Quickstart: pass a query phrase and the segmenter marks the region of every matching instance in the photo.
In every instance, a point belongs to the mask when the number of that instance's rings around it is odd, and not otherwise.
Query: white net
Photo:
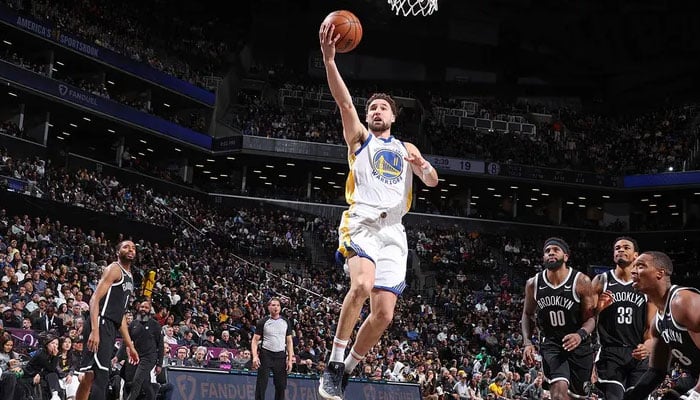
[[[433,14],[438,8],[437,0],[388,0],[388,2],[391,6],[392,10],[398,15],[409,16],[425,16]]]

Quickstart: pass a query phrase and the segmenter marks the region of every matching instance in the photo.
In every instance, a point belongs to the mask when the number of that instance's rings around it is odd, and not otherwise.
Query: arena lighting
[[[91,119],[87,117],[83,117],[82,119],[86,121],[91,122]]]
[[[207,162],[215,162],[215,160],[213,159],[206,159]]]
[[[272,185],[272,183],[270,182],[266,182],[263,184],[268,185]]]
[[[475,195],[472,195],[471,198],[474,199],[479,199],[479,196]]]
[[[525,204],[525,207],[530,208],[534,207],[533,206],[532,204]]]
[[[70,133],[69,133],[65,131],[64,131],[61,133],[67,136],[70,136]]]
[[[639,201],[643,202],[647,202],[650,200],[648,198],[644,198]]]
[[[57,136],[58,139],[63,140],[65,139],[61,136]]]
[[[174,148],[174,151],[179,152],[183,151],[182,150],[178,148]]]
[[[457,187],[457,184],[451,183],[448,185],[451,187]]]
[[[53,124],[49,123],[48,126],[49,128],[53,128],[55,126]]]
[[[143,139],[139,139],[140,142],[144,144],[147,144],[147,141]]]
[[[342,186],[336,185],[334,185],[333,188],[340,189],[341,187]]]
[[[538,201],[538,199],[533,197],[534,198],[530,198],[531,201]]]
[[[253,170],[253,174],[254,173],[260,174],[261,172],[261,170]]]
[[[659,194],[654,194],[653,197],[655,198],[659,198],[663,195]]]
[[[549,196],[549,193],[543,193],[545,192],[541,193],[541,197],[542,196],[546,197]]]
[[[420,197],[419,195],[418,200],[425,200],[425,197]]]
[[[295,166],[295,164],[290,162],[286,163],[287,166]]]
[[[538,188],[532,188],[531,190],[535,192],[539,192],[541,190]]]
[[[487,190],[490,191],[495,191],[495,188],[491,187],[487,187]]]
[[[108,84],[115,85],[115,82],[111,81],[112,80],[107,80],[107,82]]]
[[[218,180],[218,177],[214,176],[211,176],[210,179],[213,180]]]
[[[336,185],[336,182],[332,181],[328,181],[328,184],[331,185]]]
[[[202,168],[205,166],[202,164],[195,164],[195,167]]]
[[[520,187],[516,186],[510,186],[511,189],[517,189]]]
[[[477,206],[477,203],[475,202],[471,202],[470,205],[475,206]]]
[[[650,214],[655,214],[659,212],[656,210],[652,210],[651,209]]]
[[[443,182],[446,181],[442,178],[439,178],[438,180],[439,182]]]
[[[574,205],[574,202],[570,201],[567,201],[566,204],[569,205]]]
[[[448,189],[441,189],[441,192],[448,192]]]
[[[11,46],[12,44],[11,42],[7,40],[3,40],[3,43]]]
[[[610,199],[610,196],[608,195],[602,195],[602,198],[606,199]]]
[[[676,204],[671,204],[667,207],[672,208],[676,208]]]
[[[675,212],[670,215],[675,216],[681,215],[677,212]]]
[[[115,133],[115,130],[111,129],[107,129],[107,131],[111,133]]]
[[[266,168],[271,168],[271,169],[275,168],[274,165],[265,165]]]
[[[321,167],[325,170],[329,170],[332,168],[325,166]]]
[[[142,152],[138,152],[137,154],[141,156],[145,156],[146,155]]]
[[[498,198],[502,197],[501,194],[494,194],[493,196]]]
[[[202,173],[207,174],[211,174],[211,171],[205,170],[203,170]],[[263,178],[265,177],[261,177],[261,179]]]
[[[153,153],[155,151],[153,149],[149,148],[146,149],[146,150]]]
[[[671,165],[669,168],[668,166],[668,171],[671,171],[671,173],[674,169]]]
[[[578,199],[581,200],[586,200],[586,197],[582,196],[579,196]]]
[[[235,160],[235,157],[229,156],[225,158],[228,160]]]
[[[446,196],[440,196],[441,199],[446,199]]]
[[[314,176],[314,179],[318,179],[319,180],[323,178],[320,176]]]
[[[587,206],[584,204],[579,204],[578,207],[580,208],[584,208]]]
[[[65,64],[63,62],[59,61],[55,61],[55,63],[61,66],[64,66]]]
[[[228,177],[228,175],[226,174],[220,174],[220,177]]]
[[[287,175],[283,174],[279,174],[278,177],[283,178],[287,178]]]
[[[267,177],[265,176],[260,176],[259,178],[262,180],[267,180]]]
[[[167,103],[163,103],[164,106],[170,108],[168,107],[172,107]]]
[[[316,190],[320,190],[320,187],[316,186],[314,186],[313,189]]]
[[[656,207],[657,205],[658,204],[651,203],[650,202],[649,207]]]
[[[18,95],[12,92],[8,92],[9,95],[14,97],[18,97]]]
[[[76,128],[79,126],[76,124],[72,123],[68,124],[72,127]]]
[[[335,174],[342,176],[346,175],[345,174],[344,172],[338,172]]]

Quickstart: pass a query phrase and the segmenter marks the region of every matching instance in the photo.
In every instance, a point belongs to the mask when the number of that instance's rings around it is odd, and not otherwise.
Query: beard
[[[149,320],[150,319],[150,315],[144,312],[139,312],[136,318],[138,321],[145,322]]]
[[[552,270],[559,268],[564,263],[564,259],[562,258],[563,259],[558,259],[555,261],[545,261],[544,264],[545,268]]]
[[[392,124],[382,121],[371,121],[369,124],[369,130],[372,132],[383,132],[390,129],[391,125]]]

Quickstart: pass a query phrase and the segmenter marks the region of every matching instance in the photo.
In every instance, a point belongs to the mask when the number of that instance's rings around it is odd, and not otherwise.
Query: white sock
[[[330,358],[330,362],[343,362],[343,358],[345,355],[345,349],[347,348],[348,340],[341,340],[335,337],[333,341],[333,345],[331,354]]]
[[[345,365],[345,372],[349,374],[354,370],[361,360],[362,361],[364,358],[364,356],[360,355],[355,351],[353,346],[350,352],[350,354],[346,357],[344,361]]]

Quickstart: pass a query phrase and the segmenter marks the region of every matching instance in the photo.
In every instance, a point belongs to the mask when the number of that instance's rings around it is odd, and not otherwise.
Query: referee
[[[256,330],[251,343],[252,359],[252,369],[258,369],[255,394],[255,400],[264,400],[268,382],[270,370],[272,370],[275,389],[275,400],[284,400],[287,383],[287,373],[291,372],[294,361],[294,357],[291,326],[287,320],[280,315],[281,305],[279,297],[272,297],[267,304],[270,315],[259,320],[256,326]],[[258,345],[262,341],[262,348],[259,354]]]

